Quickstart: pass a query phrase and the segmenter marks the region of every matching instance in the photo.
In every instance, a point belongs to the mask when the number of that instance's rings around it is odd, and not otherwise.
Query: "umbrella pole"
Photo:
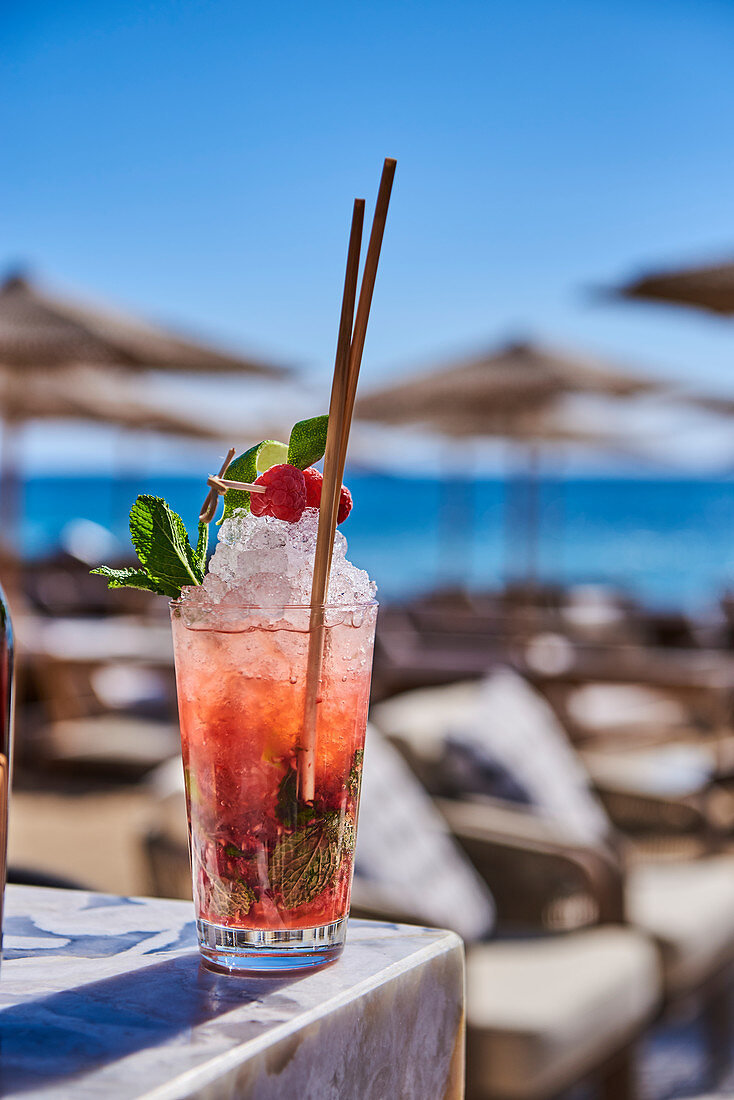
[[[474,466],[474,451],[471,447],[466,451],[465,474],[457,477],[453,472],[456,453],[455,448],[445,450],[443,470],[439,488],[438,529],[439,553],[439,585],[455,584],[459,587],[468,588],[473,561],[473,546],[475,523]]]
[[[525,532],[526,550],[526,574],[525,579],[528,590],[535,588],[538,582],[540,509],[540,455],[537,443],[530,443],[527,461],[526,494],[526,528]]]
[[[519,485],[514,466],[514,452],[512,442],[508,439],[506,443],[505,454],[505,488],[503,505],[504,551],[504,565],[503,570],[505,587],[510,586],[513,580],[517,559],[517,551],[520,541],[517,537],[517,517],[519,509],[518,491]]]
[[[466,532],[467,574],[467,588],[469,587],[473,571],[476,565],[477,533],[479,522],[478,496],[479,488],[475,444],[469,441],[466,461],[467,481],[467,528]]]

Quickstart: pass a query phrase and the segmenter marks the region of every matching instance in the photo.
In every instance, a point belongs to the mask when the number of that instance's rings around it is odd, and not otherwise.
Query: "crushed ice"
[[[219,530],[218,543],[202,586],[183,590],[188,603],[239,606],[281,607],[290,604],[307,604],[310,600],[319,511],[308,507],[299,522],[294,524],[268,516],[253,517],[250,512],[240,511],[224,521]],[[374,599],[376,587],[366,572],[357,568],[346,558],[347,543],[343,533],[336,532],[327,602],[341,604],[364,603]]]

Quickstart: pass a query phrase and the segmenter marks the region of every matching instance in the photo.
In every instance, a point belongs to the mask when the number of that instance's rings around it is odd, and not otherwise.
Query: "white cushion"
[[[51,760],[89,764],[131,766],[151,768],[168,759],[180,744],[180,735],[177,726],[149,719],[116,714],[62,720],[51,725],[48,730],[50,743],[45,751]]]
[[[429,763],[438,763],[442,757],[447,733],[475,715],[480,686],[479,681],[471,681],[409,691],[371,707],[371,719],[387,737],[402,742],[408,746],[412,755]]]
[[[487,754],[513,776],[530,797],[534,810],[562,827],[566,835],[583,844],[595,845],[609,834],[610,826],[605,811],[590,789],[588,777],[551,707],[523,678],[511,670],[502,668],[481,682],[465,683],[407,693],[373,709],[373,719],[388,736],[408,745],[409,751],[425,761],[440,762],[442,748],[448,735]]]
[[[685,708],[677,701],[659,690],[640,685],[588,683],[571,692],[567,703],[569,714],[578,724],[596,732],[627,726],[663,726],[668,727],[685,726],[688,717]]]
[[[431,925],[450,928],[469,941],[480,938],[493,928],[494,908],[489,891],[452,837],[444,820],[399,753],[371,726],[367,731],[355,861],[355,900],[359,900],[361,881],[371,903]]]
[[[630,870],[627,881],[627,914],[632,923],[655,937],[662,949],[665,983],[670,990],[692,986],[708,977],[723,963],[734,958],[734,857],[721,856],[676,863],[644,864]]]
[[[581,752],[582,759],[595,782],[599,785],[637,793],[676,798],[697,793],[709,784],[716,772],[715,749],[706,745],[674,743],[643,749],[616,751],[612,748],[608,751],[590,750]]]
[[[632,929],[608,926],[565,935],[514,941],[498,941],[470,948],[467,960],[468,1096],[479,1098],[487,1095],[504,1100],[527,1100],[552,1095],[573,1083],[620,1048],[653,1016],[660,995],[657,952],[646,937]]]

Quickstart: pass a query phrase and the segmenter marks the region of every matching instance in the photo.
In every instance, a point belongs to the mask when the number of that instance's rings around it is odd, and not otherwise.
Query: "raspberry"
[[[316,508],[320,506],[323,478],[320,472],[313,466],[304,471],[306,486],[306,507]],[[342,523],[351,512],[353,503],[351,494],[348,488],[342,484],[340,496],[337,519],[337,523]]]
[[[306,507],[315,508],[319,508],[321,497],[323,478],[322,474],[314,467],[310,467],[303,471],[306,485]]]
[[[256,516],[269,515],[279,519],[294,523],[300,519],[306,504],[306,486],[303,471],[289,464],[280,464],[272,467],[255,480],[255,484],[266,486],[266,493],[250,493],[250,505],[252,514]]]
[[[340,493],[340,498],[337,517],[337,523],[340,524],[346,519],[352,510],[353,502],[351,492],[346,486],[342,485]]]

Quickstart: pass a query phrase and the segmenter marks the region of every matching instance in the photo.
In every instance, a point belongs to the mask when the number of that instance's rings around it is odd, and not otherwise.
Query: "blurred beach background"
[[[564,584],[602,584],[628,592],[652,607],[683,610],[694,615],[715,614],[719,597],[734,583],[734,484],[726,478],[597,477],[549,478],[540,486],[541,535],[537,579]],[[504,526],[507,504],[506,482],[502,479],[453,477],[450,490],[459,507],[470,498],[476,517],[469,533],[461,523],[445,532],[445,479],[372,473],[352,468],[348,480],[356,505],[345,532],[351,557],[377,579],[381,598],[398,599],[459,582],[479,591],[517,577],[518,562],[507,561]],[[28,556],[38,560],[62,547],[72,549],[82,540],[116,558],[126,552],[129,542],[126,508],[139,492],[163,496],[180,515],[195,516],[203,500],[201,476],[179,477],[164,474],[131,474],[117,478],[77,476],[29,479],[24,488],[26,507],[21,537]]]
[[[373,692],[374,750],[392,776],[376,817],[406,794],[445,830],[446,851],[486,900],[472,927],[448,880],[423,897],[408,853],[398,876],[400,906],[388,905],[357,856],[358,913],[454,926],[468,943],[470,1097],[492,1100],[588,1095],[586,1079],[628,1059],[603,1096],[671,1100],[733,1077],[730,1061],[734,1024],[734,211],[732,152],[734,9],[722,0],[569,0],[450,0],[249,4],[192,0],[35,0],[0,12],[0,576],[9,598],[17,638],[15,773],[10,825],[10,879],[126,893],[190,896],[167,601],[139,592],[109,592],[90,567],[131,560],[126,514],[138,492],[164,496],[193,532],[207,483],[231,445],[240,451],[328,408],[351,200],[364,195],[369,215],[382,157],[396,156],[398,167],[366,344],[346,478],[356,506],[344,526],[351,558],[377,580],[381,602]],[[481,1044],[501,1041],[476,1007],[501,978],[478,979],[481,952],[564,937],[570,947],[607,926],[635,926],[659,954],[655,977],[640,977],[647,1008],[626,1019],[628,988],[592,987],[595,1017],[576,1004],[577,1032],[554,1036],[555,1005],[548,1010],[543,1050],[562,1051],[543,1085],[525,1079],[528,1059],[512,1057],[513,1087],[499,1085]],[[525,1008],[547,987],[531,966]],[[568,969],[596,981],[594,960]],[[642,1056],[631,1070],[630,1049],[642,1037]]]

